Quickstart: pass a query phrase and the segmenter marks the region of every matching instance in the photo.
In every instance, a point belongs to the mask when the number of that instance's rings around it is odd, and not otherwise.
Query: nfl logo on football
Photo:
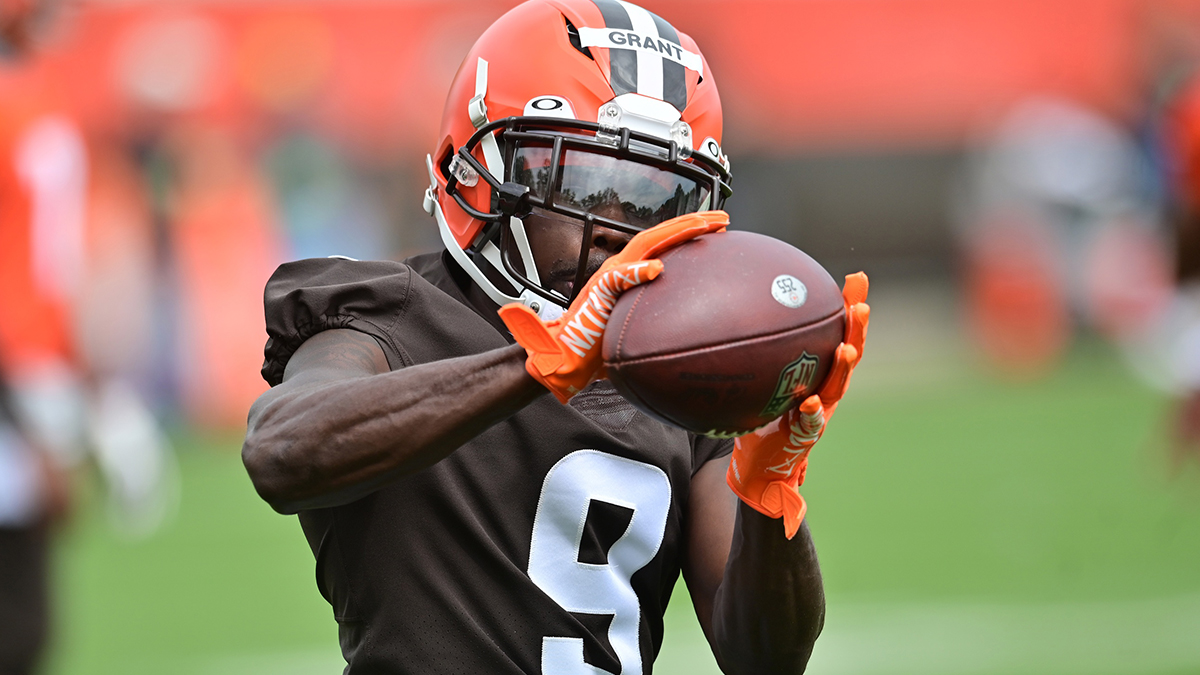
[[[812,385],[819,363],[819,357],[803,352],[800,358],[786,366],[781,373],[775,392],[763,413],[762,417],[777,417],[783,413],[793,400],[795,392],[808,390]]]

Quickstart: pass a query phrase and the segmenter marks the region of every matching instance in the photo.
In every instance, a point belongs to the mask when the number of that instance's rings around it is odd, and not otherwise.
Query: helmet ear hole
[[[442,177],[448,181],[451,174],[449,168],[450,163],[454,155],[454,149],[448,145],[436,162],[436,165],[442,176]]]
[[[564,20],[571,45],[578,51],[593,61],[595,60],[592,54],[588,48],[582,46],[581,37],[577,27],[568,19],[564,16]]]

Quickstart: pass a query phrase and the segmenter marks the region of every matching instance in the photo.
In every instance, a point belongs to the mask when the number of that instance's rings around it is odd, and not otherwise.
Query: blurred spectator
[[[1177,467],[1188,458],[1200,461],[1200,76],[1193,68],[1191,75],[1183,77],[1165,97],[1167,101],[1158,117],[1160,166],[1176,247],[1175,267],[1177,287],[1170,309],[1146,337],[1146,353],[1154,355],[1164,364],[1160,378],[1164,387],[1179,395],[1174,461]]]
[[[1015,106],[972,160],[959,216],[964,253],[970,325],[984,353],[1008,373],[1037,374],[1054,365],[1069,343],[1077,325],[1086,326],[1119,343],[1134,342],[1168,305],[1171,283],[1168,250],[1161,234],[1159,213],[1144,180],[1146,164],[1131,136],[1115,123],[1078,104],[1058,98],[1037,97]]]
[[[41,24],[52,19],[53,3],[22,0],[0,3],[0,155],[0,541],[0,673],[29,673],[34,669],[47,632],[47,523],[62,515],[67,493],[63,469],[79,466],[90,450],[108,486],[113,522],[130,534],[143,535],[160,525],[171,501],[173,465],[166,441],[134,388],[124,383],[139,327],[136,288],[146,280],[137,277],[135,235],[138,218],[128,199],[108,172],[95,181],[83,133],[59,103],[52,83],[40,73],[28,52],[36,45]]]
[[[294,133],[282,137],[265,155],[265,167],[272,184],[275,200],[279,207],[290,247],[289,258],[304,258],[341,255],[362,259],[383,258],[396,249],[387,230],[382,210],[373,194],[363,188],[359,179],[331,144],[312,134]]]
[[[29,436],[21,431],[9,392],[0,378],[0,673],[7,675],[23,675],[33,672],[45,644],[49,626],[47,544],[48,526],[65,516],[69,500],[66,476],[54,458],[31,442]]]
[[[47,524],[65,510],[66,494],[59,464],[24,423],[8,381],[16,372],[25,383],[50,382],[48,374],[67,351],[64,285],[74,267],[83,183],[81,142],[68,121],[46,114],[36,82],[10,62],[24,54],[33,41],[33,24],[39,13],[32,2],[0,2],[0,87],[7,93],[0,98],[0,673],[22,675],[34,672],[48,633]]]
[[[282,258],[283,243],[278,232],[275,210],[264,181],[246,152],[229,131],[217,125],[197,123],[177,127],[167,141],[177,169],[172,202],[171,249],[178,275],[182,323],[175,355],[189,419],[209,427],[232,428],[244,424],[246,409],[265,387],[256,374],[263,356],[253,337],[264,331],[260,298],[244,293],[245,288],[263,284]]]

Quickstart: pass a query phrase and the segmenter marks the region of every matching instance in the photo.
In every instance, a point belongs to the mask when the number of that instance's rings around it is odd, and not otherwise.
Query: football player
[[[25,0],[1,0],[0,5],[0,673],[22,675],[35,672],[48,638],[50,623],[49,582],[50,525],[65,516],[68,499],[68,479],[62,461],[21,411],[13,380],[34,365],[62,352],[66,346],[64,307],[47,281],[55,277],[56,246],[37,246],[37,234],[47,234],[48,227],[37,232],[36,221],[44,182],[39,182],[45,146],[37,141],[61,131],[56,138],[71,134],[45,115],[47,107],[37,84],[22,65],[38,34],[36,28],[44,4]],[[73,195],[54,188],[48,196],[68,204]]]
[[[265,297],[268,337],[263,375],[273,387],[252,408],[242,457],[259,494],[280,513],[297,513],[317,561],[318,588],[333,608],[349,673],[649,673],[663,637],[663,613],[681,570],[718,663],[727,674],[803,672],[824,619],[823,587],[799,492],[809,450],[820,436],[860,357],[868,316],[865,276],[847,281],[848,334],[823,389],[770,425],[737,441],[696,436],[638,413],[604,379],[598,351],[607,315],[617,294],[662,272],[655,255],[669,247],[727,226],[720,207],[729,194],[729,163],[721,148],[721,108],[713,75],[693,40],[642,7],[618,0],[530,0],[498,19],[475,43],[451,86],[438,145],[427,161],[431,184],[424,203],[440,229],[446,250],[397,263],[320,259],[285,264],[268,282]]]
[[[48,525],[65,516],[71,469],[80,466],[89,451],[107,483],[111,521],[131,537],[149,535],[169,513],[174,465],[164,435],[136,392],[112,369],[99,367],[85,355],[99,356],[102,350],[87,340],[77,321],[81,286],[102,279],[88,263],[89,208],[89,156],[83,132],[59,102],[55,83],[37,65],[38,53],[60,11],[58,0],[0,0],[0,674],[33,672],[48,633]],[[92,326],[114,324],[107,314]]]

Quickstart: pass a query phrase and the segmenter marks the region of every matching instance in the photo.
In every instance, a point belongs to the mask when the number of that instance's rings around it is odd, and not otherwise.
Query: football
[[[741,231],[708,234],[666,251],[660,257],[664,267],[658,279],[625,292],[616,303],[604,335],[602,352],[609,379],[623,396],[646,414],[691,431],[712,436],[733,436],[753,430],[780,416],[794,402],[815,393],[830,369],[835,351],[844,338],[845,310],[839,286],[821,265],[796,247],[764,235]]]

